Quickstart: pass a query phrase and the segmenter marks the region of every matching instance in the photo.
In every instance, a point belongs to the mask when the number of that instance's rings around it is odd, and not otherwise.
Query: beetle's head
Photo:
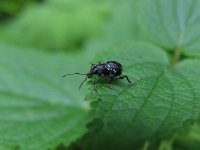
[[[91,69],[92,72],[96,72],[98,69],[98,65],[96,64],[92,64]]]
[[[89,73],[87,73],[88,78],[90,78],[95,74],[97,74],[98,69],[97,64],[92,64],[91,68]]]

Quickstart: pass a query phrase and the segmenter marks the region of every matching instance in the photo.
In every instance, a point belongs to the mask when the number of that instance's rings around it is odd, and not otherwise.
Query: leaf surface
[[[83,96],[86,91],[83,89],[82,91],[78,90],[78,87],[82,77],[75,77],[62,78],[62,74],[78,71],[86,71],[85,65],[81,62],[83,61],[87,64],[86,59],[84,55],[74,56],[67,56],[60,54],[49,55],[51,54],[34,52],[33,50],[21,51],[15,48],[11,48],[7,46],[0,46],[0,70],[1,74],[0,81],[0,141],[1,149],[8,149],[12,150],[17,148],[23,150],[53,149],[62,143],[67,146],[80,137],[86,130],[85,126],[87,122],[86,117],[89,107],[83,100]]]
[[[121,81],[116,81],[112,84],[113,89],[108,88],[105,84],[100,84],[97,92],[90,93],[87,98],[92,104],[93,109],[91,114],[95,119],[90,125],[88,135],[86,133],[84,142],[88,142],[87,146],[83,146],[86,150],[99,149],[112,150],[131,149],[142,146],[145,140],[149,140],[151,141],[168,137],[172,135],[176,131],[183,128],[194,120],[197,114],[199,106],[200,100],[199,92],[200,90],[198,86],[200,73],[199,70],[191,69],[191,66],[200,66],[200,61],[193,61],[183,62],[174,67],[170,67],[169,64],[168,57],[164,51],[154,46],[141,43],[128,46],[122,49],[116,50],[110,54],[105,52],[96,59],[115,60],[123,62],[124,68],[124,74],[128,75],[131,80],[136,82],[134,85],[128,85],[128,83],[125,79]]]
[[[165,49],[175,51],[176,49],[180,49],[181,53],[187,56],[195,57],[200,56],[200,44],[199,40],[200,36],[200,32],[199,28],[200,24],[200,1],[196,0],[185,0],[184,2],[181,0],[156,0],[153,2],[150,0],[145,0],[140,3],[142,8],[140,8],[142,16],[141,20],[141,24],[143,25],[146,32],[146,36],[147,36],[155,43],[165,48]]]

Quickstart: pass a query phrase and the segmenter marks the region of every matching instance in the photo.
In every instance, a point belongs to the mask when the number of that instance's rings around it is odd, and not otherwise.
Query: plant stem
[[[181,47],[179,45],[176,49],[172,59],[172,67],[174,65],[179,61],[181,53]]]
[[[173,150],[173,148],[174,136],[173,136],[169,139],[162,140],[162,143],[161,141],[160,146],[158,150]]]
[[[149,141],[146,140],[142,149],[143,150],[148,150],[149,146]]]
[[[185,34],[186,33],[182,31],[179,37],[178,44],[177,43],[177,48],[175,50],[172,60],[171,64],[172,64],[173,67],[179,60],[181,55],[181,46],[182,46]]]

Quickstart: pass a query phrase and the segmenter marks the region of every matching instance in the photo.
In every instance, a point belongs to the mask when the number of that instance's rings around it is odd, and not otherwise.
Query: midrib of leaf
[[[189,25],[188,24],[189,20],[192,15],[193,11],[194,6],[195,8],[195,2],[196,2],[195,0],[192,4],[192,6],[191,6],[183,24],[184,24],[182,28],[181,27],[181,22],[179,26],[181,31],[180,32],[179,38],[178,39],[177,48],[175,50],[174,55],[172,59],[172,65],[178,64],[176,63],[180,61],[179,60],[182,54],[182,47],[184,43],[184,41],[186,34],[186,29],[187,29]],[[175,4],[174,6],[175,6],[174,10],[176,10],[178,3],[177,5],[177,1],[175,1],[176,6]],[[177,22],[179,20],[178,16],[176,15],[174,15],[178,18],[176,18]],[[177,12],[173,14],[178,14]]]
[[[177,6],[177,1],[175,1],[174,9],[175,12],[174,13],[176,17],[177,23],[178,24],[179,24],[180,34],[179,34],[178,38],[177,47],[175,49],[171,64],[174,65],[179,61],[182,51],[182,45],[184,41],[185,35],[185,30],[187,26],[187,22],[189,17],[189,14],[188,14],[186,19],[182,28],[181,27],[181,22],[180,25],[179,23],[179,19],[177,15],[178,13],[178,12],[175,11],[176,10]]]
[[[172,97],[172,101],[168,112],[164,119],[162,120],[160,124],[154,132],[155,136],[159,130],[165,122],[165,120],[166,122],[169,116],[172,111],[172,109],[174,105],[175,99],[174,94],[174,90],[173,86],[167,78],[165,79],[169,82],[167,83],[170,83],[173,94]]]
[[[196,24],[198,20],[199,19],[200,19],[200,18],[195,18],[193,21],[194,22],[189,23],[191,24],[189,26],[188,24],[191,16],[192,19],[194,11],[192,10],[195,10],[195,6],[199,6],[197,4],[197,0],[194,0],[190,7],[187,17],[186,16],[185,27],[189,28],[187,27],[189,27]],[[195,41],[195,39],[192,39],[192,41]],[[188,41],[187,45],[189,43]]]
[[[143,11],[141,22],[144,26],[144,32],[149,35],[149,40],[169,51],[173,51],[173,56],[171,61],[171,65],[175,64],[180,60],[181,56],[192,57],[200,57],[199,48],[199,40],[200,33],[198,27],[200,23],[199,16],[199,10],[200,4],[198,0],[187,0],[183,4],[181,0],[157,0],[153,3],[148,0],[142,0],[141,5],[142,13]],[[158,34],[156,30],[157,27],[160,32]]]
[[[151,76],[151,77],[155,77],[155,82],[146,98],[145,99],[145,100],[142,104],[132,120],[132,123],[130,124],[135,124],[133,123],[137,120],[135,119],[139,116],[139,112],[140,114],[144,106],[147,102],[149,98],[150,98],[153,93],[155,88],[156,88],[158,83],[159,83],[159,79],[163,76],[166,71],[165,69],[164,71],[159,74],[160,75],[155,76]],[[167,80],[170,84],[172,88],[173,94],[172,100],[169,111],[168,112],[164,119],[162,120],[159,126],[155,129],[154,133],[152,133],[152,137],[154,135],[156,135],[156,133],[159,129],[164,123],[167,119],[169,116],[169,115],[171,112],[174,105],[174,92],[173,87],[169,80]],[[148,77],[146,78],[141,78],[141,79],[136,82],[139,82],[141,80],[150,78]],[[118,97],[120,94],[119,92]]]
[[[179,26],[180,32],[178,39],[177,46],[174,52],[174,56],[173,56],[171,64],[174,65],[178,62],[182,53],[182,47],[184,43],[186,29],[188,25],[189,18],[191,14],[193,6],[192,9],[190,6],[190,10],[186,18],[184,23],[182,24],[184,24],[182,28],[181,27],[181,22]],[[175,6],[174,10],[176,10],[177,7],[177,1],[175,1],[176,6],[175,4],[174,6]],[[179,20],[178,16],[176,15],[175,14],[178,25],[179,24],[178,20]],[[173,13],[176,14],[178,14],[178,12]]]
[[[133,123],[137,120],[135,119],[139,116],[139,112],[140,113],[147,102],[148,100],[151,96],[154,91],[154,90],[156,87],[158,83],[160,78],[164,75],[164,71],[162,72],[157,76],[156,76],[155,80],[156,78],[155,82],[147,96],[142,104],[139,109],[140,111],[137,112],[132,120],[132,124],[135,124]]]

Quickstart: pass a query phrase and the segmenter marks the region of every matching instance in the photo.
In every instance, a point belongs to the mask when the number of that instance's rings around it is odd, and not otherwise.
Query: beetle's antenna
[[[85,81],[89,78],[87,76],[82,82],[79,87],[79,90],[81,88],[84,82],[87,82]]]
[[[65,77],[69,75],[76,75],[74,74],[82,75],[86,75],[88,74],[78,73],[74,73],[70,74],[66,74],[62,76]]]

